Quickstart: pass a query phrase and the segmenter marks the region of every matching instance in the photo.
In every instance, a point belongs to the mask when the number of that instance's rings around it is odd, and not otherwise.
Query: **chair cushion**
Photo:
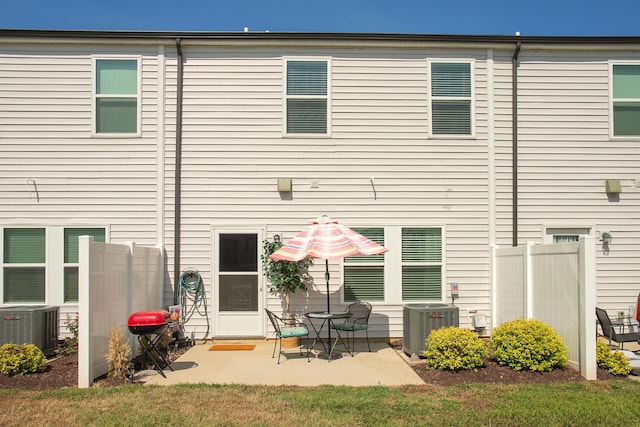
[[[284,327],[280,329],[280,337],[282,338],[297,337],[304,336],[308,335],[308,330],[304,327],[299,326],[297,327]]]
[[[334,325],[334,329],[342,330],[347,331],[359,331],[368,329],[366,324],[353,323],[349,322],[346,322],[342,324],[336,324]]]

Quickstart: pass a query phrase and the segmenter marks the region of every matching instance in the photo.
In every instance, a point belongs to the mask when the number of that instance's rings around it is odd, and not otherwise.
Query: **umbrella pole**
[[[330,313],[330,301],[329,290],[330,276],[328,264],[328,260],[325,260],[325,264],[326,268],[325,274],[327,293],[327,313]]]

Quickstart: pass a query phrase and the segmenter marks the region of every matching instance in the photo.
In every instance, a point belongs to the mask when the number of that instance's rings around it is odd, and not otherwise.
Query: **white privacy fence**
[[[593,237],[582,236],[579,242],[533,246],[532,242],[520,247],[498,248],[494,250],[493,327],[497,326],[505,322],[521,318],[530,318],[542,321],[555,329],[568,347],[569,363],[587,379],[597,379],[595,352],[596,333],[594,319],[596,295],[596,273],[595,242]]]
[[[147,310],[155,310],[163,307],[163,254],[160,248],[139,247],[132,243],[122,245],[95,242],[91,236],[80,236],[79,241],[79,316],[78,387],[89,387],[95,378],[107,373],[108,367],[105,357],[108,350],[109,333],[112,326],[118,326],[124,337],[128,337],[133,352],[135,348],[135,337],[128,332],[127,319],[131,313]]]

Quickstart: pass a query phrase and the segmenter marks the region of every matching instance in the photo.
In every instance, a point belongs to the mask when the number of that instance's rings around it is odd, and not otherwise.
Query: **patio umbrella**
[[[325,260],[325,275],[327,291],[327,312],[330,312],[329,284],[330,278],[328,261],[353,256],[360,256],[382,254],[388,250],[364,236],[325,215],[311,221],[309,226],[283,245],[269,257],[274,260],[298,261],[308,257]]]

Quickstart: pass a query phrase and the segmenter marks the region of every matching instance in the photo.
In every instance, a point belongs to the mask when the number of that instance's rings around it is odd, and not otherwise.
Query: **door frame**
[[[265,234],[265,227],[261,226],[212,226],[211,231],[211,271],[212,277],[211,302],[210,307],[213,324],[213,336],[219,338],[261,338],[265,337],[265,317],[263,313],[266,302],[266,298],[264,290],[264,277],[260,257],[262,245]],[[237,313],[226,312],[222,314],[219,309],[219,268],[218,264],[219,254],[219,236],[225,234],[257,234],[257,260],[258,298],[258,309],[254,316],[241,312]],[[225,320],[239,318],[245,315],[245,320],[255,317],[254,322],[251,327],[252,333],[241,333],[224,329]]]

